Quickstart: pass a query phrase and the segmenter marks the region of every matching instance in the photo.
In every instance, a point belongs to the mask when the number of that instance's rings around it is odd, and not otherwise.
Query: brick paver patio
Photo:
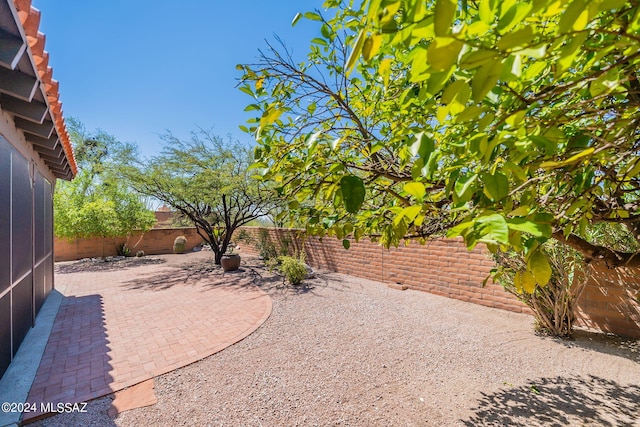
[[[31,403],[67,403],[82,402],[109,394],[194,362],[217,352],[247,336],[261,325],[271,313],[271,299],[261,290],[252,284],[251,275],[245,272],[223,274],[219,271],[205,272],[181,267],[181,263],[197,263],[202,266],[205,259],[213,257],[209,251],[179,256],[173,255],[158,257],[163,263],[121,268],[117,262],[104,264],[107,271],[65,272],[63,268],[56,275],[56,289],[65,296],[61,306],[28,399]],[[24,413],[25,421],[39,415],[35,413]]]

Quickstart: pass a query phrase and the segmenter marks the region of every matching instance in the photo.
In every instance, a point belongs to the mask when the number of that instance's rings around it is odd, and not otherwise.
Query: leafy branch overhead
[[[470,248],[481,242],[493,249],[509,247],[526,254],[528,271],[540,285],[548,281],[549,265],[539,246],[551,236],[579,250],[589,261],[603,261],[612,266],[640,266],[640,256],[636,255],[640,238],[640,158],[639,125],[640,5],[637,1],[487,0],[476,1],[368,0],[361,4],[334,0],[325,2],[326,12],[307,12],[302,17],[317,22],[320,30],[304,62],[297,63],[283,46],[269,45],[256,64],[239,66],[244,73],[240,89],[254,98],[246,109],[257,113],[245,129],[258,140],[256,169],[262,178],[276,183],[280,192],[292,197],[291,208],[308,218],[308,232],[338,236],[374,234],[387,246],[410,236],[428,237],[438,234],[463,237]],[[594,225],[604,223],[632,237],[624,249],[594,238]]]

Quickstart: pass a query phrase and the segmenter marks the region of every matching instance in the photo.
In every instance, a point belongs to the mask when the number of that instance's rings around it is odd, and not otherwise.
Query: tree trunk
[[[220,250],[216,252],[214,252],[214,261],[215,265],[221,265],[221,259],[223,255],[223,252]]]

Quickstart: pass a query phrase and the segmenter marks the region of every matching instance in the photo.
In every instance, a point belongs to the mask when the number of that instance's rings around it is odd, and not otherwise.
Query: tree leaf
[[[517,270],[514,274],[514,282],[513,284],[516,289],[519,293],[522,293],[522,272],[518,271]]]
[[[434,29],[436,37],[442,37],[447,36],[450,32],[457,6],[457,2],[450,0],[437,0],[434,9]]]
[[[558,162],[552,161],[547,161],[540,164],[541,168],[551,169],[552,168],[557,168],[569,165],[579,161],[585,157],[590,156],[595,150],[595,148],[591,147],[563,161]]]
[[[273,122],[279,118],[283,112],[282,110],[275,108],[277,107],[272,106],[267,109],[263,114],[260,122],[262,127],[269,124]]]
[[[461,68],[469,70],[476,68],[485,64],[490,64],[498,60],[499,56],[495,51],[491,50],[475,50],[477,51],[472,51],[464,55],[461,59],[459,64]]]
[[[497,2],[490,0],[480,0],[478,6],[478,10],[480,18],[486,25],[491,25],[495,19],[495,11],[494,6]]]
[[[509,240],[509,232],[506,220],[502,215],[498,214],[489,215],[480,217],[475,220],[474,231],[479,242],[502,244],[508,244]]]
[[[536,284],[536,280],[532,273],[528,271],[524,271],[522,272],[521,273],[521,282],[522,290],[528,294],[532,294],[535,290]]]
[[[342,242],[344,249],[348,250],[350,247],[350,241],[347,239],[343,239]]]
[[[486,63],[480,67],[473,78],[472,83],[472,93],[474,101],[478,102],[482,101],[487,94],[494,88],[502,71],[502,67],[503,63],[500,61],[494,61],[496,62]]]
[[[531,10],[532,6],[530,2],[517,2],[510,7],[503,15],[500,19],[498,23],[498,29],[502,34],[507,33],[513,28],[521,22],[528,14]]]
[[[426,188],[423,183],[417,182],[408,182],[403,187],[404,191],[411,195],[418,200],[422,201],[426,193]]]
[[[363,28],[360,32],[355,42],[353,49],[350,54],[347,60],[345,67],[347,76],[349,75],[356,63],[362,51],[365,39],[365,31]]]
[[[489,173],[482,174],[481,178],[484,184],[484,193],[492,202],[497,202],[508,196],[509,190],[509,180],[503,173],[498,172],[494,174],[487,174]]]
[[[306,19],[317,21],[321,21],[321,19],[320,15],[314,12],[307,12],[303,14]]]
[[[398,225],[405,217],[410,222],[414,221],[416,217],[420,214],[421,210],[421,205],[413,205],[405,208],[401,210],[394,220],[394,225]]]
[[[474,223],[471,221],[465,221],[447,230],[447,237],[456,237],[465,235],[469,229],[473,227]]]
[[[547,238],[551,236],[552,230],[550,224],[546,223],[539,223],[529,220],[522,218],[515,218],[506,220],[510,229],[523,232],[528,233],[536,237],[543,237]]]
[[[500,49],[505,50],[526,45],[528,43],[533,39],[534,35],[533,29],[529,26],[528,26],[511,33],[506,34],[500,38],[496,45]]]
[[[574,31],[580,31],[584,29],[588,23],[589,15],[587,0],[574,0],[568,6],[558,24],[558,33],[566,33]]]
[[[364,183],[360,177],[349,175],[344,175],[340,181],[340,187],[345,207],[348,213],[357,213],[363,204],[365,196],[365,188]]]
[[[470,93],[470,89],[467,83],[463,80],[457,80],[447,86],[442,95],[441,100],[444,104],[449,104],[456,99],[461,98],[459,102],[463,105],[467,101]]]
[[[548,283],[552,275],[552,270],[548,260],[546,256],[542,250],[538,247],[530,254],[527,260],[527,265],[528,269],[534,277],[536,282],[541,286],[546,286]]]
[[[328,25],[324,24],[321,27],[321,34],[324,38],[329,39],[330,39],[332,32],[331,28]]]
[[[458,56],[463,46],[463,43],[452,38],[435,38],[430,44],[427,50],[427,57],[431,72],[440,72],[448,70],[457,62]]]
[[[381,46],[382,42],[382,36],[378,34],[374,34],[366,37],[364,42],[362,51],[363,57],[366,61],[370,61],[378,52]]]
[[[344,139],[343,137],[339,137],[330,142],[330,144],[331,150],[334,151],[338,148]]]
[[[297,12],[293,19],[291,23],[292,27],[296,25],[296,24],[302,16],[302,14]]]
[[[477,174],[466,175],[462,174],[464,175],[459,176],[455,183],[454,190],[454,201],[457,203],[461,203],[469,201],[473,195],[474,189],[473,185],[478,177]]]
[[[412,156],[418,156],[425,163],[433,152],[435,148],[434,141],[423,132],[416,135],[416,141],[411,145],[410,150]]]
[[[547,46],[544,44],[539,45],[524,49],[518,51],[519,54],[531,57],[531,58],[538,59],[544,58],[546,54]],[[544,67],[545,65],[544,63],[540,63],[540,66]]]

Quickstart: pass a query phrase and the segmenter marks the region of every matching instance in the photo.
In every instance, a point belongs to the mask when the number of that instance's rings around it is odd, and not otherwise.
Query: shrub
[[[128,257],[132,256],[132,252],[130,248],[128,247],[126,243],[121,243],[116,245],[116,251],[118,256],[123,256]]]
[[[174,241],[173,248],[173,252],[176,254],[183,254],[185,250],[185,246],[187,242],[187,240],[185,236],[178,236]]]
[[[278,251],[276,246],[270,239],[268,230],[262,228],[259,233],[258,240],[256,247],[259,253],[260,257],[266,262],[270,260],[278,257]]]
[[[293,245],[293,241],[290,237],[286,236],[284,236],[280,241],[280,248],[279,255],[284,256],[290,256],[292,250],[291,248]]]
[[[532,291],[527,290],[516,280],[515,275],[526,269],[526,263],[523,255],[513,252],[499,252],[494,255],[499,268],[495,276],[507,291],[516,296],[531,309],[536,320],[536,328],[540,331],[553,336],[565,338],[571,337],[573,330],[573,325],[576,318],[575,305],[588,279],[589,268],[579,253],[555,240],[550,240],[542,246],[548,257],[552,272],[551,278],[546,286],[535,285]]]
[[[307,275],[307,266],[306,268],[304,253],[301,253],[300,257],[282,256],[278,258],[280,262],[279,269],[284,278],[290,285],[295,286],[300,285]]]

